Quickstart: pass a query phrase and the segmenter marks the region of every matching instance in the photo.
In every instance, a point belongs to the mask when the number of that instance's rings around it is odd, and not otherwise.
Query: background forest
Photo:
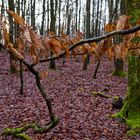
[[[96,36],[103,34],[104,25],[110,21],[115,21],[122,11],[121,10],[121,6],[124,11],[124,9],[121,5],[121,0],[99,0],[101,1],[93,0],[86,0],[88,1],[79,0],[73,1],[75,0],[55,0],[51,1],[47,0],[48,1],[42,0],[30,0],[32,1],[25,0],[27,1],[21,0],[12,0],[8,2],[2,0],[1,3],[1,15],[5,15],[7,21],[8,21],[8,17],[4,14],[6,14],[4,9],[11,9],[11,10],[16,12],[21,16],[24,18],[28,25],[31,25],[35,30],[36,28],[41,35],[42,35],[51,30],[58,34],[63,30],[65,33],[73,35],[78,30],[79,30],[85,33],[89,36],[89,35],[93,37]]]

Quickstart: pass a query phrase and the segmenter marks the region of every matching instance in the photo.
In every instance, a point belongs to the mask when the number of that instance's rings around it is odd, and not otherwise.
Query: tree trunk
[[[67,0],[66,6],[66,10],[67,22],[67,32],[66,32],[69,36],[70,32],[70,23],[71,19],[69,18],[71,18],[71,14],[69,8],[69,0]]]
[[[92,32],[92,34],[91,34],[93,38],[95,35],[95,17],[94,19],[95,15],[95,8],[96,4],[94,0],[92,2],[92,8],[93,6],[92,11],[92,22],[91,26],[92,30],[91,28]]]
[[[42,6],[43,8],[42,21],[40,34],[43,35],[44,33],[44,26],[46,13],[46,0],[43,0],[43,5]]]
[[[123,59],[119,58],[121,59],[116,59],[115,57],[114,62],[114,64],[115,68],[112,74],[112,75],[122,77],[126,76],[126,74],[123,69],[124,68],[124,64]],[[128,0],[121,0],[120,11],[122,16],[124,13],[126,16],[127,12],[127,2],[126,1]],[[114,43],[119,43],[120,42],[120,38],[119,36],[116,38],[113,39],[117,42]],[[117,4],[116,5],[117,7]]]
[[[56,6],[54,4],[54,0],[51,0],[50,3],[51,12],[50,13],[51,20],[50,25],[50,31],[54,32],[55,34],[55,24],[56,18],[54,6]],[[56,69],[55,60],[51,60],[49,64],[49,69],[51,69],[55,70]],[[54,55],[52,54],[54,53],[50,52],[50,56]]]
[[[36,0],[31,0],[31,25],[33,28],[34,30],[35,28],[35,12]]]
[[[91,4],[91,0],[87,0],[86,3],[86,38],[89,38],[90,36],[90,17],[91,13],[90,15],[90,9],[91,5],[89,4]],[[83,70],[87,70],[88,65],[90,60],[90,54],[87,53],[85,59],[84,58]]]
[[[75,16],[76,20],[75,23],[76,21],[75,28],[76,32],[78,28],[78,0],[76,0],[75,5],[76,10],[75,8],[76,12],[76,18]]]
[[[98,28],[99,24],[99,0],[97,2],[97,11],[96,18],[95,31],[95,37],[99,36],[98,35],[98,31],[99,27]]]
[[[1,10],[0,13],[1,11],[0,15],[4,15],[4,0],[2,0]],[[0,32],[0,43],[2,43],[2,32]],[[0,20],[2,20],[2,16],[0,16]],[[1,50],[1,49],[0,48],[0,50]]]
[[[13,19],[10,15],[9,18],[9,26],[10,24],[9,28],[10,38],[10,42],[14,44],[14,31],[15,29]],[[13,54],[10,54],[10,72],[13,73],[17,73],[16,62],[15,58]],[[10,0],[9,2],[8,0],[9,10],[15,11],[14,0]]]
[[[61,31],[61,5],[62,1],[60,0],[59,1],[59,12],[58,10],[59,16],[58,14],[59,17],[58,24],[59,22],[58,27],[58,34],[59,36],[62,30],[63,32],[63,28]]]
[[[50,6],[50,0],[48,0],[47,3],[47,31],[49,31],[50,27],[50,23],[49,25],[50,21],[50,9],[49,11],[50,7],[49,4]]]
[[[81,0],[79,0],[79,13],[78,26],[78,30],[80,30],[81,20]]]
[[[128,89],[127,96],[122,109],[116,116],[121,118],[121,119],[125,120],[127,125],[131,128],[133,128],[128,132],[131,134],[133,134],[140,133],[140,60],[139,56],[134,55],[136,54],[131,53],[128,58]],[[138,19],[139,19],[140,15],[140,0],[139,2],[135,0],[129,0],[128,3],[128,15],[131,15],[132,17],[131,21],[134,22]],[[139,40],[140,42],[140,37]]]

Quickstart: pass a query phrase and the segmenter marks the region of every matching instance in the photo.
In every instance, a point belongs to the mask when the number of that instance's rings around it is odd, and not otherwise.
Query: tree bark
[[[56,18],[55,11],[54,7],[55,9],[54,0],[51,0],[50,2],[50,6],[51,10],[50,15],[51,20],[50,25],[50,31],[54,32],[55,33],[56,32],[55,28],[55,24]],[[51,69],[55,70],[56,69],[55,60],[51,60],[53,61],[50,61],[49,65],[49,69]],[[54,53],[50,52],[50,56],[54,55],[52,54]]]
[[[125,120],[126,124],[131,128],[133,128],[128,132],[131,134],[133,134],[140,133],[140,98],[140,61],[139,56],[137,56],[133,53],[131,53],[128,58],[128,90],[126,98],[124,105],[122,109],[116,116],[124,120]],[[131,22],[132,21],[134,25],[135,23],[135,22],[140,16],[140,1],[133,0],[129,0],[127,6],[128,14],[132,16]],[[140,42],[140,37],[139,40]]]
[[[90,18],[91,14],[90,13],[90,9],[91,5],[89,4],[91,4],[91,0],[87,0],[86,3],[86,38],[90,38]],[[87,70],[88,65],[90,60],[90,54],[87,53],[85,59],[84,58],[83,70]]]
[[[35,9],[36,5],[36,0],[31,0],[31,25],[33,28],[34,30],[35,28],[35,11],[36,7]]]
[[[112,75],[122,77],[126,76],[126,73],[124,71],[124,64],[123,59],[119,58],[121,59],[118,59],[114,58],[114,64],[115,68],[112,74]],[[126,15],[127,13],[127,0],[121,0],[120,7],[120,11],[122,16],[123,14]],[[120,43],[120,36],[116,37],[118,38],[114,38],[114,41],[117,41],[114,43]],[[118,5],[116,2],[116,7]]]
[[[42,21],[40,34],[43,35],[44,33],[44,26],[46,13],[46,0],[43,0],[43,5],[42,6],[43,8]]]
[[[9,17],[9,28],[10,38],[10,42],[14,44],[14,34],[15,28],[14,24],[13,19],[10,15]],[[10,72],[13,73],[17,73],[16,62],[16,60],[14,55],[10,53]],[[9,2],[8,0],[9,10],[15,11],[15,9],[14,0],[10,0]]]

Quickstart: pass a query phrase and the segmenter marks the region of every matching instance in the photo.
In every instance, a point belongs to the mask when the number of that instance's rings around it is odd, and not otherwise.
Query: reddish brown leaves
[[[122,30],[127,28],[126,27],[130,18],[132,18],[130,16],[122,15],[121,15],[118,20],[117,23],[116,29],[118,30]]]
[[[46,71],[41,71],[40,73],[39,71],[40,78],[43,79],[47,78],[48,76],[48,72]]]
[[[67,35],[62,31],[60,36],[56,36],[55,33],[51,32],[51,31],[44,37],[41,36],[36,32],[32,29],[32,27],[25,25],[25,22],[23,18],[22,18],[17,14],[12,11],[9,10],[8,13],[14,18],[16,23],[17,23],[21,26],[19,30],[20,37],[17,37],[16,44],[18,48],[18,52],[23,55],[30,55],[30,56],[35,64],[41,62],[38,60],[49,57],[48,56],[50,51],[54,54],[53,55],[57,56],[63,52],[65,51],[66,60],[67,59],[68,59],[70,54],[69,50],[69,46],[78,42],[82,39],[83,39],[84,35],[81,31],[77,31],[73,37],[71,37]],[[88,43],[83,44],[74,48],[71,53],[75,56],[79,53],[82,54],[84,59],[87,54],[92,54],[96,58],[95,61],[100,58],[106,53],[110,61],[114,55],[117,58],[124,58],[130,49],[134,47],[133,45],[130,45],[131,41],[133,40],[135,36],[140,36],[140,32],[138,31],[135,35],[135,33],[123,36],[123,42],[119,44],[115,45],[115,43],[113,49],[109,49],[113,46],[112,43],[113,38],[107,38],[101,41],[97,44],[96,43],[96,42],[88,44]],[[122,15],[121,15],[118,20],[115,28],[115,24],[111,23],[106,24],[104,29],[106,33],[111,32],[116,29],[116,30],[120,30],[129,29],[133,26],[129,23],[130,16]],[[4,35],[5,43],[6,47],[7,45],[10,41],[9,39],[9,35],[5,29],[4,31]],[[140,21],[137,21],[137,25],[139,25]],[[2,21],[0,25],[2,26]]]
[[[8,43],[8,48],[18,59],[23,60],[24,58],[14,47],[12,43]]]
[[[114,29],[114,25],[111,23],[109,23],[105,25],[105,32],[112,32]]]
[[[9,41],[10,43],[9,32],[8,34],[7,29],[5,29],[3,33],[5,45],[6,47],[8,44]]]
[[[135,37],[140,37],[140,30],[138,31],[137,31],[135,35],[137,36]],[[140,20],[138,20],[136,24],[136,25],[140,25]]]
[[[8,10],[7,13],[8,13],[14,18],[16,23],[21,24],[19,25],[24,26],[25,24],[25,22],[23,18],[21,17],[16,13],[10,10]]]
[[[52,38],[50,39],[49,39],[47,43],[48,43],[48,46],[51,51],[55,54],[57,55],[60,54],[62,47],[61,45],[56,39]]]
[[[105,89],[109,90],[105,93],[112,96],[123,96],[127,89],[127,78],[119,78],[115,76],[112,77],[111,74],[113,67],[113,63],[108,61],[104,57],[100,66],[99,75],[94,81],[92,80],[93,72],[95,65],[89,65],[87,72],[82,71],[82,66],[81,57],[77,56],[78,62],[68,63],[63,68],[61,59],[56,65],[62,70],[54,71],[50,71],[47,80],[42,80],[44,87],[52,101],[53,105],[54,111],[61,120],[59,124],[53,129],[49,132],[44,134],[34,134],[31,129],[27,132],[30,137],[34,140],[55,140],[53,139],[62,140],[121,140],[126,139],[127,127],[126,125],[115,119],[108,117],[113,114],[119,110],[112,109],[111,100],[100,97],[96,97],[91,94],[92,91],[101,92]],[[24,72],[24,90],[25,96],[21,96],[19,93],[20,82],[19,81],[19,77],[9,73],[8,71],[9,67],[9,58],[2,52],[0,55],[0,92],[0,128],[1,132],[4,128],[11,127],[17,127],[30,122],[37,122],[43,126],[49,121],[49,117],[48,110],[46,110],[46,105],[38,90],[35,85],[35,81],[33,76],[28,71]],[[14,139],[8,136],[5,138],[1,136],[0,137],[1,140],[12,140]],[[139,139],[139,136],[131,138],[127,138],[130,140],[135,139]],[[44,65],[39,65],[38,69],[44,69]]]

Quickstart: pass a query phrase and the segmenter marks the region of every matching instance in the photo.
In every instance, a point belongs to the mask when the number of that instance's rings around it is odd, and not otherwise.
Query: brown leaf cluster
[[[36,64],[40,62],[39,60],[43,59],[48,57],[51,51],[56,57],[60,54],[65,51],[66,57],[66,59],[69,59],[69,56],[72,55],[77,56],[75,55],[82,54],[83,61],[88,53],[89,54],[95,57],[95,61],[100,59],[105,53],[110,61],[114,56],[117,58],[121,58],[125,60],[127,56],[129,51],[134,49],[136,51],[134,52],[139,52],[140,46],[139,44],[132,43],[133,39],[140,36],[140,30],[135,33],[126,35],[123,36],[123,40],[120,44],[116,44],[112,43],[114,42],[112,37],[108,38],[105,39],[99,42],[87,43],[80,45],[75,48],[70,52],[69,51],[69,46],[70,46],[82,40],[84,36],[83,32],[78,31],[74,33],[76,34],[72,37],[71,37],[67,35],[62,31],[60,36],[56,36],[54,32],[49,32],[46,36],[42,36],[37,33],[37,32],[33,30],[31,26],[26,25],[24,19],[21,17],[16,13],[8,9],[7,13],[14,18],[15,22],[20,25],[19,32],[19,36],[16,37],[16,48],[17,46],[16,50],[13,45],[11,45],[9,37],[9,34],[6,29],[3,32],[3,34],[5,42],[5,47],[7,45],[10,50],[18,59],[23,60],[27,55],[31,57],[34,64],[35,63]],[[116,24],[116,25],[112,23],[108,23],[105,27],[104,31],[107,33],[116,30],[120,30],[129,29],[133,26],[129,23],[131,16],[121,15],[118,20]],[[4,25],[3,22],[0,22],[1,28],[1,26],[5,27],[5,23]],[[137,21],[137,25],[140,25],[140,21]]]

